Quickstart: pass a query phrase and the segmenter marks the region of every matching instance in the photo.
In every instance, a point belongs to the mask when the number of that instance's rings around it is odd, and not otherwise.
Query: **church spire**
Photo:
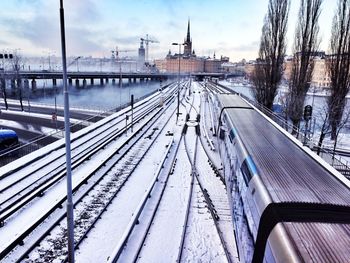
[[[190,19],[188,19],[188,24],[187,35],[184,41],[185,44],[184,49],[184,56],[191,56],[192,50],[192,41],[190,35]]]
[[[186,41],[188,42],[192,41],[190,39],[190,19],[188,19],[188,26],[187,33],[187,37]]]

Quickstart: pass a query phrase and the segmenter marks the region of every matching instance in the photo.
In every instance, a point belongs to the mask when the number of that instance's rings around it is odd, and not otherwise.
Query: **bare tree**
[[[327,59],[327,68],[331,81],[331,95],[328,100],[328,106],[329,120],[331,127],[331,139],[335,140],[337,136],[337,128],[341,123],[344,110],[346,103],[346,95],[349,93],[350,81],[349,69],[350,65],[350,0],[339,0],[338,3],[337,9],[334,16],[330,44],[330,54]]]
[[[19,100],[20,102],[21,110],[24,111],[23,102],[23,88],[22,79],[20,73],[21,68],[22,58],[16,51],[13,56],[12,62],[13,70],[14,73],[13,78],[15,82],[16,91],[18,91]]]
[[[329,110],[327,105],[325,105],[320,111],[316,118],[317,118],[317,125],[320,132],[320,136],[318,140],[317,147],[317,154],[319,155],[322,149],[323,142],[325,138],[329,136],[331,134],[332,130],[331,124],[329,120],[330,115]],[[346,126],[350,119],[350,108],[348,108],[348,109],[344,111],[342,118],[337,126],[336,131],[336,139],[334,140],[333,149],[333,156],[336,149],[338,140],[338,137],[342,129]]]
[[[4,54],[2,54],[2,66],[0,72],[0,89],[3,96],[5,107],[6,111],[8,108],[7,96],[6,89],[6,69],[8,62],[7,64],[8,57],[4,57]]]
[[[340,132],[346,125],[349,122],[350,118],[350,108],[348,108],[347,111],[345,111],[340,121],[339,122],[335,131],[335,134],[333,148],[333,159],[337,145]],[[332,128],[332,132],[333,134],[333,130]]]
[[[319,155],[321,151],[324,139],[326,138],[326,136],[330,134],[329,115],[328,111],[326,107],[323,107],[318,117],[320,125],[319,127],[320,129],[320,136],[317,145],[317,154]]]
[[[4,101],[6,111],[8,108],[7,98],[6,87],[6,82],[5,73],[3,69],[1,72],[0,82],[0,86]]]
[[[270,0],[269,3],[267,15],[265,17],[262,32],[259,53],[259,57],[255,66],[255,71],[252,75],[252,80],[255,87],[254,91],[254,95],[257,101],[270,109],[272,109],[274,99],[276,95],[278,86],[281,80],[283,73],[283,62],[286,50],[286,36],[289,7],[289,0]]]
[[[294,54],[292,67],[291,78],[289,84],[289,92],[287,104],[290,119],[292,120],[293,126],[292,134],[298,134],[300,123],[302,117],[305,98],[311,82],[314,65],[314,58],[317,54],[319,43],[318,34],[319,30],[318,21],[321,9],[322,0],[301,0],[299,12],[299,17],[295,35],[293,50]]]

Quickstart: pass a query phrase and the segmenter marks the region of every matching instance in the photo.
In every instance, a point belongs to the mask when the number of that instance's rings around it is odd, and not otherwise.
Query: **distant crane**
[[[121,72],[121,58],[119,57],[119,53],[123,53],[126,52],[124,53],[131,52],[135,52],[138,50],[119,50],[117,45],[115,50],[111,50],[112,55],[111,59],[112,58],[113,61],[115,59],[117,63],[119,60],[119,69]]]
[[[77,57],[75,57],[72,61],[72,63],[71,61],[67,67],[67,69],[76,62],[77,66],[77,72],[79,72],[79,67],[78,60],[83,57],[79,56]]]
[[[114,58],[118,60],[119,58],[119,53],[126,52],[124,53],[130,52],[134,52],[138,50],[118,50],[118,45],[115,50],[111,50],[112,55],[112,59],[114,59]]]
[[[159,43],[159,41],[150,39],[148,38],[148,34],[146,34],[146,38],[141,38],[139,39],[143,42],[145,42],[146,46],[146,54],[145,58],[146,57],[145,59],[147,63],[148,62],[149,48],[149,43]]]

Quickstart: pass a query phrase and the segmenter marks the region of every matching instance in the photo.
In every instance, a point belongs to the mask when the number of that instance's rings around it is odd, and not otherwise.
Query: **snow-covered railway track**
[[[6,243],[1,245],[0,250],[0,259],[5,257],[10,251],[18,245],[23,243],[27,236],[43,222],[44,222],[46,218],[53,213],[60,209],[65,201],[65,196],[59,200],[55,200],[55,202],[49,210],[44,213],[41,217],[37,219],[30,225],[15,235],[15,238]],[[163,111],[157,108],[155,113],[151,114],[150,119],[146,121],[137,128],[141,134],[149,130],[150,126],[151,128],[150,120],[153,120],[153,124],[157,119],[157,118]],[[130,137],[119,147],[116,148],[115,152],[122,156],[124,151],[126,155],[129,150],[123,150],[128,143],[132,142],[132,137]],[[86,175],[83,180],[77,183],[74,189],[75,192],[78,189],[83,185],[87,183],[90,178],[93,178],[92,175]],[[104,168],[108,163],[108,158],[98,165],[98,168],[107,170]],[[38,190],[33,194],[34,198],[38,193],[43,193],[39,189],[35,189]],[[16,220],[19,215],[17,214],[21,212],[16,212]],[[6,226],[0,230],[5,231]],[[139,132],[135,132],[136,135]],[[109,155],[113,157],[113,154]],[[138,137],[141,138],[142,135]]]
[[[42,175],[46,173],[45,168],[50,164],[50,168],[55,167],[56,169],[65,169],[65,154],[64,143],[57,143],[49,152],[25,162],[24,164],[16,167],[0,171],[0,180],[1,184],[0,191],[0,197],[5,196],[5,192],[12,188],[19,189],[24,189],[30,187],[34,180],[33,178],[40,170]],[[88,134],[84,133],[81,133],[71,139],[72,146],[72,159],[79,159],[79,156],[88,154],[91,149],[101,145],[110,138],[117,136],[124,127],[125,115],[130,114],[131,108],[122,110],[120,114],[113,115],[99,125],[90,130]],[[150,108],[159,103],[159,93],[158,96],[154,95],[148,100],[135,104],[134,112],[135,118],[148,108]],[[174,88],[173,86],[168,88],[167,97],[173,96]],[[36,179],[41,179],[42,177]]]
[[[6,186],[0,192],[4,197],[0,199],[0,223],[2,226],[7,219],[36,197],[41,196],[51,187],[64,178],[65,174],[65,164],[64,162],[59,165],[52,168],[47,173],[41,174],[43,166],[29,174],[35,177],[33,181],[26,184],[18,186],[19,182],[10,184],[12,186]],[[94,140],[90,141],[89,146],[85,148],[72,157],[72,169],[77,169],[87,161],[91,159],[102,150],[119,138],[129,127],[124,127],[119,130],[115,130],[111,132],[98,142]],[[135,123],[139,122],[158,108],[157,103],[136,114],[134,119]],[[28,182],[29,180],[29,175],[25,176]]]
[[[174,144],[161,159],[161,166],[154,176],[152,184],[147,190],[132,217],[121,239],[108,259],[108,262],[152,262],[166,259],[173,262],[194,261],[204,258],[210,261],[231,262],[222,236],[222,231],[216,224],[219,218],[205,184],[209,181],[206,177],[211,177],[211,180],[216,180],[223,191],[222,196],[213,195],[217,204],[225,200],[217,200],[226,195],[223,183],[216,177],[212,167],[207,162],[205,167],[209,176],[203,173],[203,169],[198,169],[207,159],[199,141],[200,131],[199,127],[200,118],[197,107],[200,96],[196,95],[196,105],[192,96],[192,103],[188,97],[184,99],[187,103],[181,102],[187,112],[182,111],[183,118],[178,125],[182,125],[185,120],[181,135],[174,139]],[[197,154],[201,155],[200,165],[197,165]],[[195,92],[199,93],[198,88]]]
[[[90,231],[101,218],[103,214],[122,189],[140,163],[146,155],[148,151],[162,131],[167,121],[163,124],[163,127],[153,127],[159,120],[154,120],[151,126],[145,129],[139,137],[118,160],[115,164],[109,168],[99,180],[88,188],[79,198],[74,204],[75,208],[75,249],[77,249],[86,238]],[[45,233],[41,240],[36,242],[38,246],[30,248],[21,258],[21,259],[30,254],[30,258],[34,258],[38,262],[47,262],[55,259],[65,257],[66,252],[66,236],[65,215],[52,227],[50,233]],[[64,262],[68,259],[64,258]],[[38,244],[40,241],[41,245]]]
[[[193,243],[198,242],[198,232],[199,230],[192,226],[203,216],[200,216],[202,210],[208,210],[215,227],[215,231],[210,231],[207,229],[208,232],[215,233],[219,239],[219,242],[226,261],[232,263],[230,253],[227,248],[223,234],[219,226],[219,217],[208,192],[201,178],[204,177],[200,168],[203,164],[199,165],[197,163],[199,148],[204,150],[203,145],[199,144],[200,138],[200,120],[198,113],[197,115],[196,120],[197,122],[195,126],[195,144],[191,152],[191,148],[187,141],[187,137],[191,135],[185,135],[184,140],[187,155],[192,168],[192,177],[191,184],[184,223],[183,233],[180,247],[177,262],[194,260],[199,256],[190,247],[194,245]],[[216,257],[222,258],[218,249],[217,248],[217,253],[213,254],[209,250],[202,252],[212,259],[217,259]],[[197,111],[192,102],[191,109],[193,108],[197,114],[200,110]],[[207,221],[204,221],[209,228],[211,224]],[[214,166],[212,166],[213,174],[216,172]],[[198,204],[204,204],[203,208]],[[197,236],[196,238],[190,238],[193,236]],[[210,238],[211,241],[216,238]],[[207,155],[208,160],[211,158]],[[198,107],[200,108],[200,102]]]
[[[34,171],[40,168],[47,166],[48,164],[52,165],[54,161],[65,155],[65,148],[64,139],[59,142],[53,143],[54,147],[50,146],[48,150],[40,154],[34,155],[34,158],[27,158],[19,164],[12,166],[6,166],[7,170],[1,169],[0,172],[0,178],[2,185],[7,186],[12,183],[20,181],[24,179]],[[72,147],[72,153],[77,148],[79,153],[81,151],[81,146],[85,145],[87,141],[92,139],[99,140],[115,130],[112,126],[116,126],[124,123],[126,115],[130,115],[131,109],[132,108],[128,107],[115,114],[110,116],[101,122],[88,129],[88,134],[85,132],[78,132],[73,135],[71,139]],[[148,98],[136,103],[134,107],[134,114],[144,111],[147,106],[151,106],[155,103],[158,105],[161,94],[159,93],[155,93]],[[173,95],[175,87],[174,84],[170,84],[164,91],[165,91],[164,95],[168,97]],[[11,177],[8,182],[4,179]],[[21,171],[20,175],[18,175],[17,171]],[[94,134],[90,138],[89,134]],[[51,154],[55,152],[55,155]]]
[[[172,139],[171,143],[167,146],[167,152],[162,156],[161,161],[149,187],[148,187],[141,200],[121,239],[109,257],[107,262],[116,262],[121,261],[136,262],[145,244],[149,232],[154,223],[154,220],[157,213],[164,194],[167,187],[170,176],[174,174],[174,170],[177,162],[177,154],[183,138],[183,134],[181,133],[180,137],[176,138],[176,142]],[[175,110],[172,115],[175,117]],[[183,97],[180,102],[183,103]],[[131,245],[133,249],[130,251]]]
[[[136,262],[140,255],[141,251],[144,246],[148,234],[152,226],[167,186],[170,175],[172,175],[177,161],[176,156],[183,137],[181,135],[180,141],[176,143],[172,142],[166,153],[162,158],[161,165],[157,171],[151,185],[148,189],[139,205],[137,210],[134,214],[133,218],[130,222],[124,235],[110,257],[109,256],[109,261],[114,263],[126,259],[131,262]],[[127,249],[128,241],[132,234],[137,235],[137,241],[135,238],[131,242],[135,243],[134,250],[123,254],[123,250]]]
[[[141,213],[133,223],[134,225],[132,231],[127,233],[128,235],[119,244],[110,257],[108,262],[153,262],[160,258],[166,258],[174,262],[177,260],[183,225],[183,215],[185,215],[185,204],[187,197],[187,190],[190,183],[190,165],[184,153],[178,154],[184,151],[183,135],[175,140],[162,169],[157,180],[157,184],[148,197],[146,205]],[[183,170],[183,174],[178,172]],[[185,189],[182,188],[185,184]],[[169,201],[171,205],[169,208]]]

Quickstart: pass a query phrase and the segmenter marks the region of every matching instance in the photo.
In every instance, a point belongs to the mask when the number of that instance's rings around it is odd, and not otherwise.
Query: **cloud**
[[[22,4],[26,5],[30,4],[28,5],[34,5],[32,4],[38,5],[40,4],[42,0],[16,0],[17,5],[18,4]]]
[[[73,1],[66,1],[66,4],[64,8],[67,19],[71,19],[73,23],[74,24],[89,23],[93,25],[95,23],[100,21],[102,17],[102,15],[99,10],[97,5],[96,0],[75,0]]]
[[[258,50],[259,48],[259,41],[253,41],[253,42],[246,44],[244,44],[237,46],[234,47],[231,49],[237,52],[253,52]]]
[[[123,36],[118,37],[114,37],[113,40],[114,42],[119,44],[120,45],[128,45],[130,44],[135,45],[135,43],[139,43],[140,41],[140,36],[138,35],[132,35],[134,36],[121,37]]]
[[[1,39],[0,40],[0,45],[5,46],[9,45],[10,43],[5,40]]]
[[[31,19],[11,18],[3,19],[3,24],[11,25],[11,27],[7,27],[7,32],[12,35],[18,38],[22,38],[28,40],[34,44],[40,47],[47,47],[51,46],[59,40],[59,36],[57,36],[57,32],[59,32],[59,29],[57,25],[53,24],[52,20],[44,16],[39,15],[30,20]]]

